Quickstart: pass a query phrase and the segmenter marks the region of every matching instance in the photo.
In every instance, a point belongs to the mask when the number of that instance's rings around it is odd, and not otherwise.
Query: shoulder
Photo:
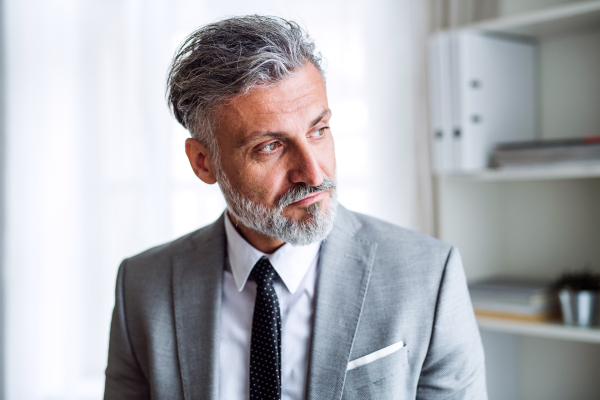
[[[447,266],[452,258],[452,254],[458,251],[451,245],[425,234],[421,233],[366,215],[349,211],[342,208],[339,217],[347,220],[337,225],[350,233],[354,240],[371,243],[376,246],[371,277],[374,285],[402,287],[404,292],[418,289],[433,294],[437,293]],[[410,287],[407,291],[406,284]]]
[[[428,235],[387,222],[377,218],[363,214],[343,209],[341,217],[355,219],[356,232],[355,236],[360,239],[376,243],[377,245],[377,252],[392,252],[396,254],[400,251],[409,259],[413,259],[421,257],[432,258],[447,258],[452,249],[451,245]]]
[[[195,251],[209,241],[218,244],[213,249],[218,252],[217,247],[224,245],[225,237],[223,215],[213,223],[176,239],[170,242],[153,247],[136,255],[129,257],[123,261],[121,268],[127,270],[126,275],[128,282],[133,280],[141,282],[151,280],[155,280],[166,274],[170,274],[170,270],[173,260],[190,252]]]

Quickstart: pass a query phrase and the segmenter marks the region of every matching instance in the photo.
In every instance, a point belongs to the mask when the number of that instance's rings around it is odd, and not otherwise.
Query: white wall
[[[500,13],[505,16],[533,11],[539,9],[555,6],[563,4],[581,1],[582,0],[499,0],[500,4]]]
[[[539,42],[540,71],[541,127],[543,138],[551,139],[600,135],[600,114],[597,107],[591,105],[600,105],[600,31],[596,29],[592,31],[573,32],[571,34],[545,38]]]

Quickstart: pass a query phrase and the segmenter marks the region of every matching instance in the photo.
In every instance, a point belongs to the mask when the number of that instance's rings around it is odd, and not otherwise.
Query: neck
[[[270,254],[274,252],[279,248],[285,244],[285,242],[278,238],[270,237],[247,227],[238,221],[232,214],[228,212],[228,215],[237,231],[251,245],[258,250],[266,254]]]

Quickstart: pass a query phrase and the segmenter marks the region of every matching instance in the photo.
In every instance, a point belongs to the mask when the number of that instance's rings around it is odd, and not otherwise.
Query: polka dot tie
[[[256,263],[250,275],[257,284],[257,292],[253,317],[251,340],[250,375],[250,400],[281,400],[281,322],[279,302],[274,287],[273,282],[277,274],[267,258],[263,257]]]

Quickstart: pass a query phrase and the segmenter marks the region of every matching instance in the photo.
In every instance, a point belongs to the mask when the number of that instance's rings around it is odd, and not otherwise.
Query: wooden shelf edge
[[[528,336],[549,338],[600,344],[600,329],[596,328],[582,328],[566,326],[558,323],[541,323],[514,321],[506,319],[483,317],[477,317],[477,321],[480,329],[486,331],[518,334]]]

